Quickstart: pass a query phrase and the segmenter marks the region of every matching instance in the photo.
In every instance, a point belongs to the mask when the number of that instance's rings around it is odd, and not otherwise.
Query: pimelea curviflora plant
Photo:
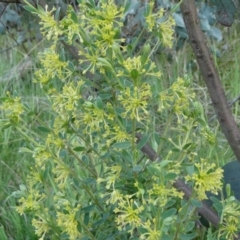
[[[40,239],[103,239],[193,239],[199,235],[195,227],[197,217],[194,210],[201,204],[199,201],[207,198],[205,191],[215,193],[222,188],[222,170],[209,162],[208,155],[200,156],[196,153],[205,143],[214,148],[216,139],[206,123],[202,106],[196,99],[195,93],[187,76],[177,78],[173,84],[165,89],[161,89],[161,73],[157,67],[156,50],[162,45],[169,47],[173,45],[174,22],[170,14],[161,9],[154,9],[154,1],[149,1],[142,10],[145,11],[144,28],[129,46],[120,31],[124,26],[125,9],[128,7],[116,5],[113,0],[99,1],[97,5],[92,1],[81,1],[78,13],[69,6],[67,14],[63,19],[57,19],[58,11],[39,8],[35,8],[27,3],[26,9],[40,17],[42,34],[51,42],[50,47],[40,54],[41,69],[35,71],[35,81],[46,90],[52,114],[51,122],[43,122],[36,115],[34,117],[40,133],[26,127],[26,119],[30,116],[28,106],[21,103],[21,99],[8,93],[2,100],[0,108],[4,116],[1,122],[1,128],[13,127],[25,137],[27,145],[19,150],[32,154],[33,162],[26,182],[15,195],[19,197],[18,213],[32,216],[32,223]],[[174,181],[181,176],[194,188],[194,194],[190,200],[183,200],[183,193],[176,190],[173,186]],[[140,150],[149,140],[163,161],[151,162]],[[62,48],[63,44],[73,45],[79,57],[78,61],[68,58]],[[209,238],[215,234],[233,237],[238,229],[227,228],[227,221],[220,232],[209,233]],[[137,143],[136,133],[141,133],[144,137]],[[140,48],[137,44],[143,40],[144,44]]]

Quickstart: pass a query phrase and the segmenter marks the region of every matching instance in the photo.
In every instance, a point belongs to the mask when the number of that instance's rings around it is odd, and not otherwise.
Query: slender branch
[[[197,209],[198,212],[216,227],[218,227],[219,223],[220,223],[220,219],[216,212],[214,211],[208,206],[203,202],[202,203],[202,207]],[[189,186],[185,184],[183,180],[179,178],[176,181],[173,185],[176,189],[183,192],[186,199],[190,199],[191,195],[192,195],[192,191]],[[157,156],[157,154],[148,143],[143,147],[142,146],[141,150],[149,159],[153,161],[159,160],[162,158],[159,156]],[[139,143],[142,137],[140,133],[136,134],[136,137]]]
[[[189,36],[189,40],[195,54],[199,67],[204,79],[206,84],[219,122],[223,132],[229,144],[238,160],[240,161],[240,131],[234,119],[233,115],[230,110],[227,99],[225,95],[224,90],[221,84],[220,78],[207,44],[206,38],[200,27],[199,21],[196,8],[195,1],[191,0],[183,0],[180,7],[188,34]]]

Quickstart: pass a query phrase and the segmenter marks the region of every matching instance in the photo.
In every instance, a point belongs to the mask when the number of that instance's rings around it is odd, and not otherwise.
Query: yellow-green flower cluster
[[[174,17],[169,16],[167,20],[159,24],[159,29],[162,37],[161,41],[162,40],[163,45],[165,45],[167,47],[172,48],[173,44],[174,36],[174,32],[175,22],[173,18]],[[164,10],[162,8],[160,11],[163,17],[164,14]]]
[[[33,155],[34,160],[35,158],[35,163],[36,167],[40,168],[41,169],[45,169],[46,165],[46,164],[49,160],[50,159],[52,158],[52,153],[50,152],[49,151],[47,147],[43,145],[42,146],[38,145],[40,146],[35,147]]]
[[[77,36],[80,40],[82,43],[81,39],[82,40],[80,32],[82,24],[81,23],[81,14],[77,15],[73,9],[72,6],[68,5],[67,13],[63,19],[59,22],[59,26],[63,33],[67,36],[67,40],[68,44],[72,45],[74,41],[74,37],[76,37]],[[74,18],[73,16],[74,14]]]
[[[66,83],[63,87],[62,92],[60,92],[54,89],[51,89],[50,93],[51,95],[52,104],[54,111],[63,114],[61,115],[65,115],[69,112],[73,112],[78,106],[78,101],[82,98],[81,93],[81,88],[84,83],[84,82],[80,80],[81,81],[75,82]]]
[[[202,128],[200,133],[202,137],[206,140],[208,144],[213,145],[216,143],[216,135],[212,132],[208,126],[205,126],[207,127]]]
[[[127,227],[126,226],[130,225],[131,227],[129,231],[132,233],[136,227],[140,227],[142,223],[140,215],[144,208],[143,206],[138,204],[132,197],[131,195],[125,195],[118,204],[117,209],[116,207],[114,211],[117,215],[116,220],[117,225],[119,226],[119,230],[125,229]]]
[[[78,207],[73,207],[69,204],[67,205],[66,205],[63,212],[59,211],[57,213],[57,223],[59,227],[63,229],[63,232],[66,232],[68,235],[70,240],[74,240],[78,239],[81,235],[81,233],[78,229],[78,223],[76,219],[76,215],[80,208],[80,205],[76,206]]]
[[[160,34],[163,45],[167,47],[172,48],[174,37],[174,30],[175,22],[172,16],[168,16],[168,17],[164,15],[165,13],[164,9],[162,8],[156,12],[155,11],[155,6],[154,1],[151,1],[148,5],[148,10],[145,17],[146,22],[148,26],[148,31],[153,32],[151,31],[156,31]]]
[[[99,10],[94,11],[94,17],[88,16],[86,16],[90,18],[88,22],[89,26],[93,27],[92,34],[96,36],[96,46],[99,47],[105,50],[101,53],[104,55],[106,50],[110,47],[110,49],[113,45],[113,43],[117,41],[115,36],[117,35],[118,29],[122,27],[123,25],[122,21],[123,17],[123,8],[118,8],[114,2],[115,1],[111,0],[107,2],[109,3],[101,3],[99,9]],[[120,40],[120,42],[125,40]]]
[[[48,7],[46,4],[46,11],[42,11],[40,10],[38,15],[40,18],[41,19],[40,24],[42,25],[41,30],[42,33],[46,36],[48,40],[50,40],[52,39],[56,41],[58,37],[62,35],[63,33],[63,32],[60,28],[58,23],[57,22],[54,18],[53,11],[55,11],[54,7],[51,11],[48,11]]]
[[[105,56],[108,49],[113,50],[113,46],[117,43],[121,43],[125,40],[117,38],[119,34],[119,30],[123,25],[123,8],[116,5],[113,0],[109,0],[107,3],[101,2],[99,4],[99,8],[95,9],[88,10],[81,12],[81,25],[83,30],[85,31],[80,34],[82,39],[87,39],[90,41],[94,40],[94,44],[96,47],[95,52],[97,48],[99,50],[99,56]],[[81,54],[84,55],[84,50]]]
[[[42,201],[46,199],[46,195],[39,192],[38,190],[34,189],[30,189],[27,196],[22,197],[19,199],[19,203],[22,205],[16,207],[16,209],[21,215],[25,212],[28,211],[37,212],[41,207],[41,205]]]
[[[148,220],[144,223],[144,227],[147,231],[147,232],[141,235],[140,238],[140,239],[147,240],[152,240],[161,239],[162,233],[162,231],[158,228],[156,219],[154,218],[152,221]]]
[[[57,77],[63,81],[71,75],[71,71],[68,70],[67,66],[67,62],[61,61],[59,56],[56,52],[53,47],[50,48],[45,50],[40,56],[40,61],[44,68],[44,71],[43,69],[39,69],[39,70],[35,72],[35,77],[37,82],[38,80],[41,84],[45,84],[51,80],[55,77]]]
[[[113,143],[116,142],[123,142],[131,139],[130,138],[129,134],[125,131],[127,130],[120,129],[122,128],[118,125],[115,125],[111,128],[106,128],[106,130],[103,136],[107,139],[106,143],[108,147],[109,146]]]
[[[54,167],[52,171],[55,177],[54,176],[54,180],[57,185],[59,189],[63,189],[68,187],[67,183],[68,177],[69,177],[71,172],[68,165],[67,165],[62,162],[58,161],[58,162],[55,167]]]
[[[167,202],[169,198],[170,197],[183,198],[183,193],[181,192],[179,192],[174,188],[172,186],[167,188],[166,185],[167,184],[160,184],[154,183],[152,189],[148,190],[148,193],[153,196],[155,196],[154,200],[152,203],[155,205],[159,206],[163,208]]]
[[[2,110],[4,114],[6,119],[8,119],[8,121],[12,121],[13,123],[17,123],[20,121],[21,117],[21,116],[24,112],[24,110],[23,106],[19,97],[11,97],[9,92],[7,92],[7,96],[5,100],[4,100],[0,106],[0,110]]]
[[[139,87],[135,87],[132,89],[128,88],[124,91],[119,94],[118,99],[123,106],[124,108],[124,113],[121,115],[124,117],[128,117],[131,119],[135,119],[139,122],[140,122],[147,117],[145,116],[148,115],[147,104],[148,106],[148,100],[151,96],[151,89],[150,85],[144,83],[138,88]]]
[[[126,68],[126,72],[123,70],[118,70],[117,75],[118,77],[122,77],[122,76],[130,78],[136,79],[137,79],[139,76],[141,80],[144,77],[155,77],[160,78],[161,76],[161,72],[156,68],[156,64],[149,59],[151,58],[145,59],[144,60],[142,56],[138,56],[136,57],[129,58],[131,57],[129,57],[121,63],[125,70]],[[134,85],[137,86],[140,81],[136,81],[136,84],[134,81]]]
[[[195,164],[197,172],[193,173],[193,175],[191,176],[187,176],[185,177],[186,181],[193,181],[194,183],[194,187],[195,193],[200,201],[201,200],[207,199],[206,193],[207,191],[217,195],[220,190],[222,189],[222,185],[223,171],[220,167],[216,169],[216,164],[212,163],[212,164],[208,163],[206,159],[201,159],[201,162]]]
[[[80,126],[85,129],[83,130],[86,132],[100,131],[106,129],[108,126],[108,118],[112,118],[111,117],[106,111],[106,109],[100,108],[95,104],[89,101],[85,101],[84,105],[82,106],[84,110],[81,112],[75,111],[72,116],[76,118],[75,123],[76,127]]]
[[[114,189],[115,182],[119,179],[121,171],[122,171],[122,167],[119,165],[115,165],[111,167],[106,168],[109,169],[109,173],[108,173],[106,178],[105,179],[101,178],[98,178],[98,183],[106,182],[106,189],[114,188],[112,189]]]
[[[40,237],[39,240],[44,240],[45,238],[45,236],[51,229],[48,222],[43,217],[39,216],[38,217],[33,219],[32,221],[32,225],[33,225],[35,229],[35,233]]]
[[[178,122],[181,123],[181,117],[188,116],[190,105],[195,99],[195,94],[193,90],[187,86],[186,82],[183,78],[178,78],[176,82],[174,82],[172,86],[168,89],[164,91],[162,91],[159,95],[159,101],[160,99],[158,111],[162,112],[165,109],[171,109],[178,117]]]

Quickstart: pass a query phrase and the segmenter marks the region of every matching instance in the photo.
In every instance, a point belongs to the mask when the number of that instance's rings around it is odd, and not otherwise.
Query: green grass
[[[0,233],[0,240],[8,239],[19,240],[33,240],[37,238],[31,225],[31,219],[24,215],[20,216],[15,210],[17,202],[12,193],[18,190],[20,184],[24,184],[32,160],[30,155],[24,154],[18,152],[19,148],[25,146],[24,140],[11,128],[0,132]],[[219,128],[216,128],[217,123],[204,82],[201,77],[198,71],[197,66],[194,62],[193,55],[188,44],[182,49],[177,54],[173,53],[173,60],[171,64],[167,62],[165,57],[161,56],[159,64],[163,74],[163,80],[160,84],[159,88],[163,89],[170,85],[178,76],[182,76],[187,73],[194,84],[197,95],[205,107],[206,113],[209,119],[214,119],[209,123],[218,133],[218,145],[211,149],[205,147],[199,150],[221,166],[225,163],[234,159],[232,152]],[[235,31],[234,26],[228,35],[227,33],[224,42],[215,45],[220,49],[224,44],[228,44],[228,48],[223,54],[222,58],[216,59],[217,65],[220,71],[220,75],[229,100],[235,99],[240,93],[240,86],[239,82],[240,72],[239,66],[240,60],[240,47],[239,34]],[[33,76],[33,72],[31,69],[22,79],[15,78],[8,82],[0,83],[0,92],[10,91],[14,95],[20,96],[30,109],[36,113],[39,117],[45,121],[49,120],[48,104],[47,100],[40,86],[32,82]],[[4,52],[0,55],[0,76],[2,76],[23,59],[24,55],[21,49],[15,48],[11,50]],[[240,125],[240,115],[238,103],[231,106],[237,121]],[[2,36],[0,40],[2,48],[7,48],[10,44],[8,36]],[[36,127],[34,121],[26,122],[29,129]],[[35,67],[36,59],[36,55],[33,51],[31,55]],[[42,46],[38,46],[38,49],[34,52],[41,51]]]
[[[18,240],[31,240],[38,239],[31,224],[31,219],[25,215],[20,216],[15,209],[18,200],[12,195],[13,192],[18,190],[20,184],[24,184],[32,159],[30,155],[19,153],[19,148],[25,146],[25,142],[20,135],[16,133],[13,128],[10,128],[0,131],[0,209],[0,239],[3,240],[7,239]],[[46,119],[48,116],[46,109],[47,109],[47,100],[40,86],[32,82],[33,76],[33,70],[30,69],[19,79],[19,72],[14,72],[12,68],[23,61],[24,61],[24,55],[20,48],[15,48],[4,52],[0,56],[0,77],[11,72],[15,77],[3,82],[0,81],[0,91],[4,97],[5,91],[9,91],[12,95],[20,96],[25,104],[33,111],[39,115],[42,119]],[[15,44],[8,36],[0,36],[1,49],[5,49]],[[32,51],[31,55],[33,63],[33,67],[35,68],[36,54]],[[34,121],[30,121],[25,124],[30,128],[34,128]],[[41,47],[37,49],[40,51]]]

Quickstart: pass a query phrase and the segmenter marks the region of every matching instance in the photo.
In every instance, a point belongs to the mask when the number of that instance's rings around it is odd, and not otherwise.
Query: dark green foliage
[[[225,26],[229,27],[233,24],[234,20],[234,16],[235,16],[237,10],[235,5],[233,1],[231,0],[210,0],[211,3],[216,6],[216,18],[219,23]]]
[[[226,191],[225,185],[228,184],[230,184],[232,192],[233,192],[236,199],[239,200],[240,200],[240,162],[238,161],[232,161],[234,162],[227,163],[227,164],[223,166],[224,174],[224,183],[223,192],[224,196],[227,196]]]

